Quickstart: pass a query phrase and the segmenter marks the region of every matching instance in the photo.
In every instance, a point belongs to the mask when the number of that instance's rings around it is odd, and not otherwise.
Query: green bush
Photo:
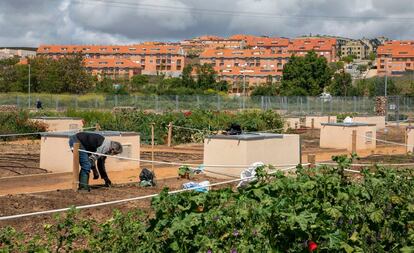
[[[158,144],[163,144],[167,133],[167,127],[171,121],[176,128],[173,129],[173,142],[177,144],[184,143],[202,141],[203,137],[214,132],[227,129],[233,123],[239,123],[244,131],[259,131],[283,128],[283,123],[281,117],[276,113],[272,111],[250,111],[231,114],[232,113],[198,110],[184,113],[178,112],[171,112],[162,114],[150,113],[142,111],[122,111],[117,113],[93,111],[79,111],[69,110],[66,115],[70,117],[80,117],[84,119],[87,126],[93,126],[98,122],[103,130],[128,131],[137,132],[141,134],[141,141],[149,143],[151,135],[151,123],[155,123],[155,139]]]
[[[0,112],[0,134],[6,134],[25,133],[42,132],[46,131],[47,127],[45,124],[38,122],[30,121],[28,112],[24,111],[18,112]],[[12,139],[10,138],[1,138],[4,139]]]

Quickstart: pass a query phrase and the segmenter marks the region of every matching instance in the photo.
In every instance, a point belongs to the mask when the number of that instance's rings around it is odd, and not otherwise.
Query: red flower
[[[184,112],[184,116],[188,117],[189,116],[193,113],[190,111],[186,111],[188,112]]]
[[[309,241],[308,246],[309,253],[310,252],[312,252],[318,248],[316,247],[318,247],[316,243],[312,241]]]

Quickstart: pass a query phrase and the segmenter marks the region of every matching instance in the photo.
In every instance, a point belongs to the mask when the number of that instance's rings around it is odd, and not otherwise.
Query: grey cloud
[[[414,6],[411,0],[347,0],[235,0],[231,1],[215,0],[141,0],[137,1],[129,0],[1,0],[0,4],[0,46],[37,46],[42,43],[97,43],[101,44],[132,43],[148,40],[178,40],[206,34],[226,36],[238,33],[292,37],[305,34],[329,34],[356,38],[361,37],[386,36],[396,39],[414,39],[414,19],[405,20],[387,19],[386,17],[414,17]],[[343,17],[343,19],[333,18],[328,17]],[[168,7],[157,7],[153,5],[164,6]],[[385,17],[381,19],[374,17]]]

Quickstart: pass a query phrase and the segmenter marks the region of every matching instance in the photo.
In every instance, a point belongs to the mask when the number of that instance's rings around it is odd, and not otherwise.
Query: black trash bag
[[[143,168],[139,176],[140,181],[140,185],[143,186],[155,186],[155,174],[150,170],[146,168]]]
[[[238,135],[242,134],[242,130],[240,125],[238,124],[232,123],[228,129],[226,129],[227,134],[230,135]]]

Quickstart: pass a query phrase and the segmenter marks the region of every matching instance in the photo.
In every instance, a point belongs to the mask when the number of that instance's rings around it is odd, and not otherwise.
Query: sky
[[[0,0],[0,46],[31,46],[36,47],[42,44],[129,44],[147,41],[177,41],[206,34],[224,36],[240,33],[281,37],[293,37],[312,34],[326,34],[354,38],[386,36],[392,39],[414,39],[414,4],[412,0],[264,0],[103,0]]]

